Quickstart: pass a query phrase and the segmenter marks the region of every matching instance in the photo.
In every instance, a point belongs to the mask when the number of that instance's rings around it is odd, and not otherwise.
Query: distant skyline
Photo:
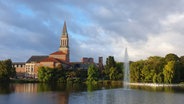
[[[105,62],[105,58],[110,55],[115,57],[116,61],[123,61],[125,49],[127,46],[130,60],[135,60],[144,59],[150,56],[164,56],[169,53],[174,53],[179,56],[184,55],[184,5],[184,0],[151,0],[153,1],[145,0],[70,0],[0,0],[0,60],[11,58],[14,61],[26,61],[33,55],[47,55],[58,50],[63,24],[66,20],[70,44],[70,61],[79,61],[83,57],[93,57],[97,62],[98,56],[103,56]]]

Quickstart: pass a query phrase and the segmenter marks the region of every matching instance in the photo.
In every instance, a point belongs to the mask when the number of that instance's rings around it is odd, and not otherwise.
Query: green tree
[[[9,81],[10,77],[14,77],[16,75],[15,68],[12,67],[12,62],[9,58],[8,60],[0,61],[0,82]]]
[[[115,67],[116,65],[116,63],[113,56],[109,56],[106,60],[106,69],[110,70],[111,67]]]
[[[154,70],[152,70],[152,68],[151,64],[147,61],[145,61],[143,69],[142,68],[141,73],[142,81],[145,82],[149,83],[153,81],[152,80],[154,74]]]
[[[89,66],[88,70],[88,74],[87,81],[91,82],[96,81],[98,80],[99,76],[99,70],[95,67],[96,66],[92,64],[92,65]]]
[[[112,67],[110,68],[110,72],[109,76],[110,80],[117,80],[118,78],[117,74],[118,76],[118,72],[116,68]]]
[[[163,83],[163,81],[164,77],[162,73],[157,74],[155,73],[153,77],[153,83]]]
[[[144,61],[143,60],[139,60],[141,61],[133,62],[130,64],[130,81],[133,82],[141,82],[141,70],[143,69],[144,65]]]
[[[152,82],[155,83],[162,83],[163,81],[163,69],[165,65],[165,61],[163,57],[155,56],[151,56],[153,57],[149,57],[148,60],[150,67],[152,74],[151,72],[152,76]]]
[[[85,79],[87,78],[87,70],[77,69],[76,71],[76,75],[78,78]]]
[[[180,79],[180,73],[179,66],[178,62],[174,61],[169,61],[165,66],[163,71],[164,77],[164,82],[167,83],[178,83]]]
[[[163,82],[160,82],[161,81],[164,79],[159,79],[160,78],[164,78],[160,76],[162,76],[163,69],[165,64],[165,61],[163,57],[155,56],[151,56],[153,57],[150,57],[146,60],[144,62],[144,66],[142,70],[141,71],[141,78],[142,82],[147,82],[152,83],[156,81],[156,83],[158,78],[159,82],[161,83]]]
[[[56,82],[60,79],[61,80],[60,78],[65,78],[62,76],[65,76],[63,72],[63,70],[59,70],[54,68],[44,67],[39,67],[38,72],[38,80],[41,82]]]
[[[42,82],[50,82],[51,81],[52,73],[52,69],[48,67],[40,67],[38,70],[38,80]]]
[[[125,64],[118,62],[116,64],[116,68],[118,72],[118,73],[122,73],[123,75],[124,65]]]
[[[116,76],[116,80],[123,80],[123,75],[124,77],[123,73],[124,69],[124,64],[120,62],[116,62],[116,64],[115,68],[117,73]]]
[[[165,61],[163,57],[156,56],[152,56],[150,57],[146,60],[142,60],[135,62],[134,62],[130,64],[130,81],[133,82],[145,82],[149,83],[156,82],[162,83],[163,79],[163,74],[162,74],[165,63]]]
[[[110,79],[109,76],[110,70],[106,69],[105,69],[103,70],[102,71],[102,75],[101,73],[102,79],[110,80],[108,79]]]
[[[77,73],[74,71],[70,71],[72,72],[68,72],[66,76],[68,77],[66,78],[72,78],[77,77]]]
[[[149,62],[150,65],[151,63],[151,69],[154,70],[155,73],[158,74],[163,72],[164,64],[165,66],[165,61],[163,57],[155,56],[151,56],[153,57],[149,57],[147,61]]]
[[[116,63],[113,56],[109,56],[106,60],[106,63],[105,68],[102,72],[102,77],[103,75],[104,79],[111,79],[109,78],[110,70],[111,67],[116,67]]]
[[[184,56],[179,58],[178,57],[178,56],[172,53],[165,55],[165,58],[157,56],[152,56],[150,57],[146,60],[137,61],[130,64],[130,81],[133,82],[139,82],[156,83],[177,83],[184,79],[184,77],[182,77],[184,74]]]
[[[180,62],[181,66],[180,73],[181,73],[180,78],[181,81],[184,81],[184,56],[181,56],[180,58]]]
[[[167,62],[172,61],[179,61],[179,57],[175,54],[171,53],[169,55],[168,53],[165,57],[165,61]]]

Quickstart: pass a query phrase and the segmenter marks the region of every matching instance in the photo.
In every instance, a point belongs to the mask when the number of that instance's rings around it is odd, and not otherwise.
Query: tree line
[[[132,82],[153,83],[179,83],[184,81],[184,56],[179,57],[175,54],[172,53],[168,54],[164,57],[156,56],[152,56],[148,58],[145,60],[141,60],[133,62],[130,62],[130,81]],[[67,82],[71,83],[76,82],[83,82],[87,81],[88,82],[96,82],[99,80],[112,80],[110,81],[117,80],[123,80],[123,73],[124,67],[123,63],[120,62],[116,62],[113,56],[109,56],[106,60],[106,64],[103,68],[99,68],[96,64],[91,64],[88,69],[89,70],[77,69],[68,70],[70,69],[63,69],[62,66],[56,67],[58,68],[40,67],[38,70],[38,80],[41,82],[60,82],[64,83]],[[6,60],[0,61],[0,82],[9,81],[11,77],[13,77],[16,75],[15,68],[12,67],[12,61],[10,59]]]
[[[131,82],[151,83],[165,83],[169,84],[174,83],[179,83],[184,81],[184,56],[179,57],[175,54],[172,53],[168,54],[164,57],[156,56],[151,56],[145,60],[141,60],[134,62],[130,62],[130,80]],[[108,80],[123,80],[123,75],[124,70],[123,63],[118,63],[115,61],[113,56],[109,56],[106,60],[106,64],[103,70],[102,71],[100,70],[94,66],[89,67],[88,72],[88,76],[87,81],[91,82],[92,81],[98,81],[99,79]]]
[[[179,83],[183,81],[184,81],[184,56],[179,57],[175,54],[171,53],[169,55],[168,53],[165,57],[153,56],[152,56],[145,60],[140,60],[135,62],[131,62],[130,67],[130,81],[133,82],[151,83]]]

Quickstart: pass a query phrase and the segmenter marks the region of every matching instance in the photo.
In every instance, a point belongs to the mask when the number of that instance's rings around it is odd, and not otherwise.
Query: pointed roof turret
[[[67,31],[66,22],[65,20],[64,22],[62,35],[68,35]]]

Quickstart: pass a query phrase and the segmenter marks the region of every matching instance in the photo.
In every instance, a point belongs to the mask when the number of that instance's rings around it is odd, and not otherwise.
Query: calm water
[[[68,85],[58,84],[60,85],[49,84],[51,85],[43,84],[10,84],[2,85],[1,83],[0,88],[0,104],[184,104],[184,88],[180,87],[161,87],[157,88],[153,87],[132,87],[129,89],[125,89],[120,85],[108,85],[104,86],[100,85],[86,85],[80,84]]]

